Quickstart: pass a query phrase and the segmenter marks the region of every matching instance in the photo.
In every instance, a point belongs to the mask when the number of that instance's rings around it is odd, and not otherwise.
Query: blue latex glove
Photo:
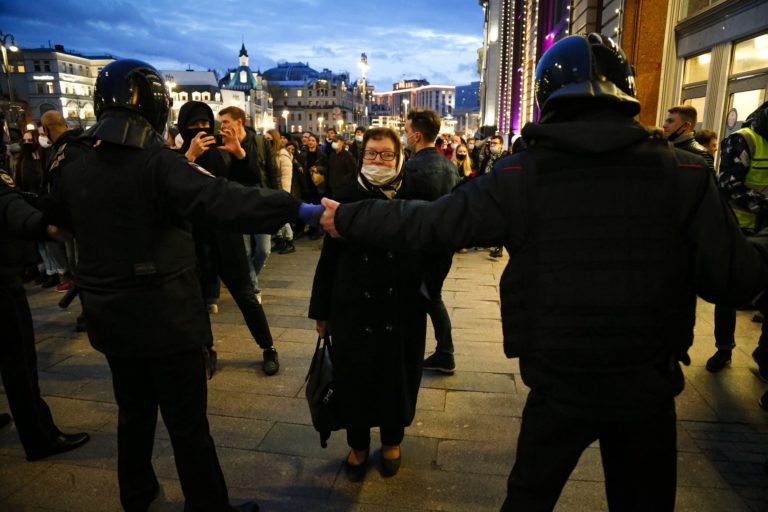
[[[319,226],[321,216],[324,210],[324,206],[320,205],[305,203],[301,203],[298,214],[300,219],[305,223],[314,226]]]

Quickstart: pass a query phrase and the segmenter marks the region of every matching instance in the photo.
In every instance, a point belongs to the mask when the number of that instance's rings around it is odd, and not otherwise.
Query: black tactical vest
[[[568,154],[540,147],[530,149],[522,157],[527,208],[527,237],[520,250],[513,254],[502,279],[502,313],[506,356],[535,355],[553,367],[598,371],[643,365],[686,349],[691,344],[695,298],[689,278],[687,255],[680,232],[674,158],[665,143],[650,140],[620,152],[586,155]]]

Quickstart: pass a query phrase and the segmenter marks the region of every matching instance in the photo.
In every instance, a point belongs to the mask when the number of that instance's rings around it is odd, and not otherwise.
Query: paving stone
[[[515,460],[516,440],[510,438],[509,440],[492,442],[476,441],[443,440],[439,442],[438,448],[437,467],[444,471],[460,473],[473,473],[505,476],[509,474]]]
[[[499,416],[514,416],[521,417],[523,407],[526,399],[525,395],[513,394],[489,393],[462,391],[452,391],[447,391],[445,412],[449,413],[462,414],[483,414]]]
[[[450,376],[436,372],[424,372],[422,379],[422,389],[427,388],[434,388],[452,390],[458,390],[475,391],[497,393],[518,393],[518,388],[516,382],[513,376],[507,373],[487,373],[459,371]]]

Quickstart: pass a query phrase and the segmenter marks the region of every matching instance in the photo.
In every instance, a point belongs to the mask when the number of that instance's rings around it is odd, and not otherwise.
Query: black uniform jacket
[[[691,153],[670,149],[666,141],[652,140],[645,128],[633,121],[608,112],[570,122],[527,125],[522,133],[530,149],[501,159],[490,174],[471,180],[432,204],[414,201],[366,201],[340,206],[334,220],[341,235],[363,243],[414,250],[437,246],[466,247],[501,238],[511,257],[502,276],[500,290],[505,353],[509,357],[521,357],[522,376],[526,384],[596,418],[600,411],[611,417],[650,411],[682,390],[683,378],[675,359],[685,361],[692,338],[696,294],[713,303],[739,305],[751,300],[768,285],[767,239],[744,239],[728,206],[723,203],[704,161]]]
[[[425,302],[419,291],[421,280],[421,258],[417,255],[385,250],[369,244],[326,237],[315,274],[309,312],[309,318],[329,321],[333,342],[333,359],[336,372],[338,402],[345,427],[367,428],[373,426],[401,427],[409,425],[414,416],[422,369],[426,330]],[[372,197],[359,189],[340,200],[353,201]]]
[[[4,181],[0,181],[0,285],[11,282],[17,282],[25,264],[36,262],[36,251],[35,244],[28,240],[43,239],[47,238],[45,231],[46,225],[42,219],[42,213],[30,205],[23,195],[7,185]],[[10,184],[10,176],[0,171]]]
[[[58,204],[56,225],[70,226],[76,239],[79,257],[76,281],[81,288],[91,344],[108,355],[123,357],[148,357],[165,355],[207,345],[211,337],[209,321],[195,271],[195,255],[189,220],[239,232],[274,232],[286,222],[296,218],[300,202],[285,192],[246,187],[212,175],[203,168],[189,162],[169,149],[158,147],[142,149],[103,142],[89,154],[65,170],[53,195]]]

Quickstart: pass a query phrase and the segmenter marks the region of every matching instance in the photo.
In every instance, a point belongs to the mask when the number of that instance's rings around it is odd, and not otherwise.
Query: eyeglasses
[[[372,150],[364,150],[363,153],[363,158],[367,160],[375,160],[377,156],[380,156],[382,161],[392,161],[396,159],[396,153],[391,151],[385,151],[379,152]]]

